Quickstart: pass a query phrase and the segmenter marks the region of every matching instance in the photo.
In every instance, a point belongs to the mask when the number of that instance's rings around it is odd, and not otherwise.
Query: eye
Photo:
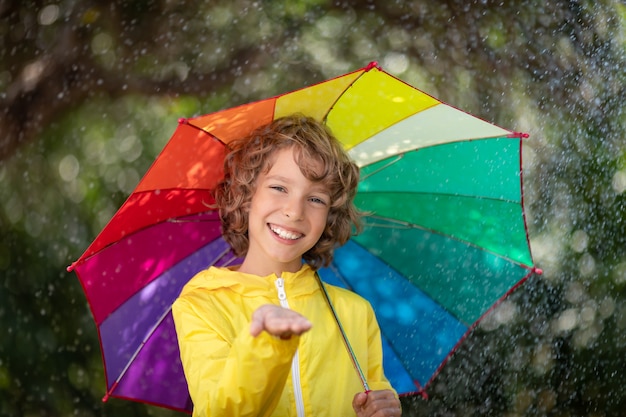
[[[268,188],[270,188],[279,192],[286,192],[286,191],[285,187],[278,185],[273,185]]]
[[[327,204],[326,200],[322,198],[314,196],[309,198],[310,201],[316,204],[318,204],[326,206]]]

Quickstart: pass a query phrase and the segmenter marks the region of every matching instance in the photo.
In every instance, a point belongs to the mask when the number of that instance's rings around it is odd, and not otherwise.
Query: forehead
[[[265,174],[270,177],[280,177],[284,179],[303,177],[310,182],[326,190],[328,189],[327,185],[324,180],[324,167],[321,159],[307,157],[292,146],[288,148],[279,149],[272,153],[266,164]]]
[[[291,146],[286,148],[279,148],[271,153],[266,164],[266,170],[269,171],[277,164],[286,166],[293,165],[297,166],[301,172],[307,176],[319,177],[322,176],[325,169],[322,158],[310,154],[295,146]]]

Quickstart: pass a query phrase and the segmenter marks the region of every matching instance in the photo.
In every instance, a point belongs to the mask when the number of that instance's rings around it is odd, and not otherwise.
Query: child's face
[[[284,271],[295,272],[301,268],[301,256],[316,244],[325,229],[330,206],[330,195],[324,184],[312,182],[304,176],[294,159],[293,147],[277,151],[273,156],[272,167],[268,172],[262,172],[257,179],[256,189],[251,201],[248,230],[250,244],[244,263],[249,271],[252,265],[257,275],[279,274]]]

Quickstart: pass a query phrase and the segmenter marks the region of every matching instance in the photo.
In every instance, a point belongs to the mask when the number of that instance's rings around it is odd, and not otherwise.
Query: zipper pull
[[[275,281],[275,285],[278,293],[278,297],[282,306],[285,307],[287,306],[287,296],[285,290],[284,279],[279,277]]]

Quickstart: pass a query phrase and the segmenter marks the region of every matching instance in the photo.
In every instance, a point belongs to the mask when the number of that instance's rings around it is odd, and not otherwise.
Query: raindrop
[[[537,398],[537,407],[544,413],[549,411],[553,409],[557,404],[557,396],[555,392],[551,390],[547,389],[541,391]]]
[[[29,91],[33,89],[39,81],[47,65],[42,59],[40,59],[27,65],[24,69],[21,74],[24,85],[24,90]]]
[[[554,359],[550,345],[542,344],[536,347],[533,358],[533,365],[535,370],[539,373],[544,373],[550,370],[553,365]]]
[[[328,39],[335,39],[339,36],[343,29],[343,25],[341,20],[336,17],[331,16],[327,16],[318,20],[316,24],[321,36]]]
[[[92,52],[96,55],[102,55],[109,51],[111,47],[113,42],[111,36],[105,33],[100,33],[95,35],[91,43]]]
[[[10,222],[14,224],[18,222],[22,219],[23,215],[23,208],[22,203],[18,197],[15,195],[6,202],[4,207],[6,216]]]
[[[622,170],[616,172],[612,179],[612,187],[616,193],[621,194],[625,191],[626,191],[626,171]]]
[[[132,162],[141,156],[143,151],[143,147],[141,141],[134,135],[130,135],[119,141],[117,149],[123,159],[128,162]]]
[[[512,322],[515,318],[517,314],[517,306],[513,302],[506,300],[499,305],[494,313],[495,319],[501,324],[506,324]]]
[[[583,307],[580,312],[581,327],[588,327],[592,325],[595,321],[596,313],[597,306],[593,303],[589,303]]]
[[[117,178],[117,185],[119,190],[126,194],[130,194],[139,181],[139,176],[137,172],[133,168],[129,168],[119,172]]]
[[[75,180],[78,175],[80,168],[80,164],[77,158],[73,154],[69,154],[62,158],[59,164],[58,170],[61,177],[64,181],[69,182]]]
[[[576,282],[572,282],[568,284],[565,293],[565,299],[572,304],[578,304],[582,302],[586,297],[586,293],[584,288],[581,283]]]
[[[578,230],[573,233],[571,240],[571,246],[574,251],[578,253],[582,252],[587,248],[589,239],[587,233],[582,230]]]
[[[409,66],[409,62],[408,57],[404,54],[399,53],[391,52],[384,57],[383,62],[383,66],[388,69],[392,73],[399,74],[403,73],[407,70]]]
[[[595,273],[596,269],[596,262],[593,256],[586,252],[581,258],[578,263],[581,276],[587,277],[591,276]]]
[[[26,216],[24,224],[25,229],[27,233],[33,237],[38,237],[41,233],[43,229],[43,219],[36,213],[31,212]]]
[[[615,283],[619,285],[626,283],[626,262],[621,262],[613,269],[612,274],[612,278]]]
[[[44,25],[50,25],[54,23],[58,19],[59,13],[59,9],[58,5],[52,4],[41,9],[38,16],[38,20],[39,24]]]
[[[612,316],[615,311],[616,306],[615,302],[612,297],[607,297],[601,302],[599,306],[598,311],[599,314],[602,319],[606,319],[611,316]]]
[[[560,332],[566,332],[571,330],[575,328],[578,324],[578,309],[567,309],[561,313],[561,314],[557,319],[556,330]]]
[[[583,348],[587,347],[591,344],[597,339],[600,334],[602,330],[602,326],[597,324],[585,329],[582,329],[575,334],[573,340],[576,345]]]

